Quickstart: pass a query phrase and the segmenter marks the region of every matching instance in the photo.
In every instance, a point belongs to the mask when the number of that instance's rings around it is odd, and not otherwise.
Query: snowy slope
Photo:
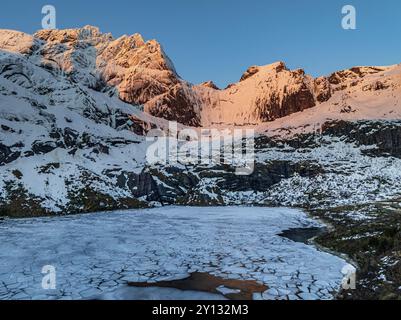
[[[52,213],[65,213],[151,206],[157,204],[225,205],[230,204],[282,204],[323,206],[370,201],[398,196],[401,167],[401,114],[400,101],[401,66],[379,67],[357,67],[313,80],[301,70],[288,70],[282,62],[248,69],[239,82],[222,91],[211,82],[195,86],[181,79],[160,45],[154,40],[145,42],[139,34],[114,39],[110,34],[103,34],[96,28],[88,26],[81,29],[41,31],[32,36],[16,31],[0,30],[0,215],[16,216],[28,211],[33,215]],[[167,129],[169,120],[175,120],[185,125],[221,127],[234,126],[256,128],[258,133],[255,173],[248,177],[236,177],[230,168],[221,164],[195,165],[180,164],[172,166],[150,165],[144,159],[149,145],[144,136],[151,128]]]
[[[105,175],[106,170],[127,170],[140,173],[143,169],[146,146],[142,134],[143,127],[132,121],[133,117],[141,120],[143,124],[150,123],[155,126],[163,127],[164,121],[145,114],[137,107],[124,103],[117,98],[90,89],[80,83],[76,83],[61,73],[38,66],[28,58],[19,54],[2,51],[0,56],[0,164],[3,168],[0,172],[0,187],[3,191],[0,196],[6,198],[13,191],[5,192],[6,184],[12,189],[18,189],[21,184],[25,191],[42,199],[42,206],[52,211],[59,211],[67,205],[70,190],[76,192],[88,185],[95,190],[99,189],[111,196],[132,197],[131,193],[115,187],[114,177]]]

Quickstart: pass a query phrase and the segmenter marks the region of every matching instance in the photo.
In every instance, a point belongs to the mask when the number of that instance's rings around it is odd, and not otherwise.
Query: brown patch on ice
[[[263,293],[269,288],[253,280],[245,280],[225,279],[205,273],[196,272],[191,274],[188,278],[178,280],[155,282],[157,283],[151,283],[129,282],[128,285],[135,287],[150,287],[173,288],[188,291],[200,291],[224,295],[227,298],[233,300],[253,300],[253,293]],[[237,292],[227,293],[225,294],[217,289],[222,286]]]

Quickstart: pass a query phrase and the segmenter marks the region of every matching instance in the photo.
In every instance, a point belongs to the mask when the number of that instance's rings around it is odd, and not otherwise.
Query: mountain
[[[399,195],[401,164],[401,66],[377,67],[356,67],[315,79],[300,70],[289,70],[283,62],[249,68],[237,83],[220,90],[211,80],[196,86],[181,79],[161,45],[154,40],[146,41],[138,34],[116,39],[94,27],[88,26],[79,29],[57,30],[43,30],[31,35],[16,31],[0,30],[0,215],[17,216],[71,213],[174,204],[197,205],[227,205],[244,204],[328,207],[394,198]],[[181,128],[193,127],[218,128],[254,128],[257,133],[255,140],[255,171],[250,175],[236,175],[234,169],[225,163],[195,164],[150,164],[145,157],[151,143],[145,136],[152,128],[168,129],[169,120],[179,121]]]
[[[56,30],[42,30],[32,36],[19,32],[4,30],[0,32],[0,49],[22,54],[32,63],[53,73],[62,73],[72,81],[78,83],[96,91],[118,96],[122,101],[135,105],[144,105],[145,112],[170,120],[177,120],[182,123],[190,125],[199,125],[199,120],[194,108],[189,102],[193,100],[189,92],[190,85],[179,78],[172,63],[163,50],[160,44],[154,40],[145,42],[139,34],[131,36],[125,36],[115,39],[109,34],[101,34],[99,29],[91,26],[87,26],[80,29]]]
[[[375,108],[374,117],[389,118],[400,117],[401,98],[401,66],[383,67],[357,67],[334,73],[327,77],[311,78],[301,69],[292,71],[287,69],[284,63],[280,62],[266,66],[249,68],[238,83],[231,85],[227,89],[218,91],[214,89],[201,89],[202,93],[210,102],[202,111],[202,121],[203,125],[224,124],[259,124],[273,121],[312,108],[320,114],[324,109],[328,119],[333,118],[363,119],[370,115]],[[326,113],[330,110],[331,114]]]
[[[399,110],[401,66],[383,67],[356,67],[334,73],[326,77],[313,78],[300,69],[290,71],[282,61],[264,66],[252,66],[243,74],[238,83],[232,84],[222,91],[211,81],[198,85],[193,85],[181,79],[177,73],[173,64],[157,41],[153,40],[145,42],[141,35],[123,36],[115,40],[111,34],[102,34],[97,27],[87,26],[80,29],[56,30],[42,30],[32,36],[19,32],[3,30],[0,34],[0,49],[24,55],[33,64],[54,73],[62,73],[72,81],[99,92],[118,96],[122,101],[134,105],[142,105],[145,112],[153,116],[182,123],[191,126],[230,125],[244,126],[266,123],[315,107],[334,110],[339,113],[335,117],[342,117],[341,114],[354,114],[350,118],[364,118],[369,110],[360,110],[365,107],[364,99],[369,101],[371,109],[384,104],[388,107],[379,115],[384,118],[395,116],[388,115]],[[357,109],[352,103],[358,103]]]

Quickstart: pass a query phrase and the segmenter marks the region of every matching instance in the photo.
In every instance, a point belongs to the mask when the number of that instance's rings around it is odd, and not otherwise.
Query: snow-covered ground
[[[401,65],[382,67],[357,67],[336,72],[329,76],[314,79],[300,70],[290,70],[281,62],[249,68],[239,82],[219,91],[210,83],[198,86],[191,85],[179,77],[173,65],[159,44],[154,39],[146,42],[137,34],[116,39],[94,27],[87,26],[80,29],[58,30],[42,30],[33,36],[16,31],[0,30],[0,205],[1,215],[16,216],[26,208],[31,208],[32,215],[59,214],[153,206],[156,202],[166,204],[199,204],[308,206],[331,207],[341,205],[353,205],[399,197],[401,162],[398,155],[401,111]],[[219,164],[188,166],[184,157],[173,167],[153,164],[146,156],[154,145],[143,136],[153,129],[160,128],[167,134],[172,134],[168,120],[177,120],[179,129],[195,129],[187,126],[199,126],[198,133],[203,129],[254,129],[258,137],[269,137],[275,142],[257,150],[255,175],[269,179],[271,162],[285,161],[298,166],[313,164],[317,169],[310,175],[298,175],[302,169],[288,175],[282,169],[274,183],[253,182],[246,187],[227,188],[226,177]],[[354,131],[335,136],[324,132],[325,126],[335,120],[342,120],[352,123],[361,119]],[[368,134],[371,145],[355,140],[354,133],[379,120],[377,126]],[[296,135],[315,133],[313,145],[287,146],[288,140],[300,138]],[[210,142],[201,149],[209,154]],[[381,151],[373,156],[367,151],[376,149]],[[180,143],[188,146],[186,137]],[[187,154],[188,148],[179,155]]]
[[[342,277],[341,270],[347,262],[334,255],[320,251],[313,246],[295,242],[278,236],[282,231],[291,228],[317,227],[319,223],[309,218],[300,210],[283,208],[211,207],[204,208],[174,207],[164,207],[153,209],[92,214],[62,217],[0,221],[0,299],[87,299],[112,294],[124,288],[127,281],[142,282],[153,282],[185,278],[192,272],[204,272],[227,279],[256,280],[268,286],[269,290],[254,299],[274,299],[278,298],[301,299],[331,299],[333,293],[340,288]],[[42,290],[42,267],[49,264],[56,268],[56,290]]]

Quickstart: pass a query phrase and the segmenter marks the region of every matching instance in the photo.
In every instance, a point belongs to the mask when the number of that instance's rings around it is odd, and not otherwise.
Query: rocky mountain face
[[[358,67],[314,79],[301,70],[290,70],[281,62],[261,67],[249,67],[239,82],[221,90],[211,81],[195,86],[181,79],[159,43],[153,40],[145,42],[139,34],[115,39],[93,27],[69,30],[42,30],[32,36],[16,31],[0,30],[0,216],[19,216],[82,212],[174,204],[197,205],[231,205],[240,204],[309,206],[322,208],[392,198],[399,195],[401,176],[401,67]],[[235,168],[223,163],[201,164],[148,164],[145,155],[151,143],[144,136],[153,128],[167,129],[169,119],[184,125],[198,127],[253,127],[256,131],[255,171],[249,176],[235,175]]]
[[[57,30],[43,30],[36,33],[32,36],[14,31],[4,30],[0,32],[0,50],[23,54],[31,62],[39,67],[52,72],[62,74],[71,81],[111,96],[116,95],[123,101],[133,105],[144,105],[144,109],[149,113],[170,120],[179,120],[184,123],[195,125],[200,124],[193,116],[193,109],[186,94],[187,84],[179,78],[172,63],[163,50],[160,44],[154,40],[145,42],[139,34],[131,36],[125,36],[115,39],[109,34],[101,34],[98,28],[87,26],[81,29]],[[175,116],[174,110],[179,110]],[[158,97],[155,101],[151,100]]]
[[[255,124],[272,121],[279,118],[314,107],[318,103],[317,99],[327,94],[324,90],[330,91],[322,85],[317,87],[315,80],[305,74],[303,70],[290,71],[283,62],[278,62],[273,64],[261,67],[255,66],[249,68],[243,75],[238,83],[232,84],[224,90],[217,90],[214,88],[205,89],[197,87],[195,89],[199,94],[205,100],[201,118],[204,125],[222,124],[241,125]]]
[[[342,71],[336,72],[327,77],[311,78],[301,69],[291,71],[281,62],[261,67],[256,66],[248,69],[241,78],[240,82],[231,85],[224,90],[201,86],[195,88],[205,101],[201,116],[203,126],[218,125],[262,125],[266,123],[265,127],[270,127],[273,121],[298,113],[298,118],[302,117],[303,111],[311,109],[317,114],[324,110],[327,114],[326,118],[321,118],[320,121],[340,118],[365,119],[368,115],[365,108],[369,100],[369,107],[376,107],[376,117],[385,118],[394,118],[395,114],[400,115],[401,70],[400,66],[384,67],[357,67]],[[353,106],[357,101],[359,106]],[[315,121],[320,117],[314,116]],[[345,114],[352,114],[348,118]]]
[[[87,26],[83,29],[69,30],[43,30],[35,34],[33,38],[41,40],[42,46],[37,53],[41,58],[43,64],[49,64],[56,63],[55,68],[65,73],[75,81],[80,82],[95,90],[102,91],[112,88],[116,88],[120,99],[131,104],[143,104],[155,97],[166,92],[173,86],[178,83],[178,77],[173,65],[159,44],[154,40],[145,42],[139,34],[131,36],[123,36],[116,40],[109,34],[101,34],[97,28]]]
[[[252,66],[243,74],[238,83],[232,84],[222,91],[211,81],[196,85],[192,85],[179,77],[172,63],[158,42],[154,40],[146,41],[138,34],[114,39],[111,34],[103,34],[96,27],[87,26],[81,29],[55,30],[42,30],[32,36],[20,32],[4,30],[0,32],[0,49],[21,54],[37,66],[55,73],[61,73],[73,82],[78,83],[96,91],[117,96],[123,101],[133,105],[143,105],[144,111],[153,116],[182,123],[191,126],[232,125],[249,125],[265,123],[318,106],[330,104],[333,108],[339,103],[335,97],[339,96],[345,112],[354,112],[349,104],[352,98],[346,95],[351,91],[360,94],[366,91],[382,91],[389,93],[395,85],[399,87],[399,82],[389,78],[388,73],[395,69],[397,73],[401,74],[398,67],[357,67],[335,73],[326,77],[313,78],[300,69],[290,71],[282,61],[264,66]],[[358,85],[362,82],[366,82],[363,87]]]

